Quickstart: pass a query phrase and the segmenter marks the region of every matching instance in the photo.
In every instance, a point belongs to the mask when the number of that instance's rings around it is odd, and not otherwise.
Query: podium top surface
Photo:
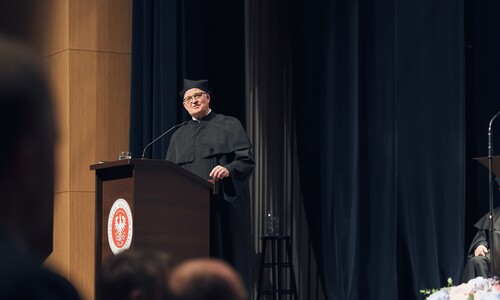
[[[218,189],[218,181],[208,180],[204,179],[188,171],[181,167],[176,164],[166,160],[144,159],[137,159],[133,158],[131,159],[119,160],[106,162],[102,162],[95,164],[90,165],[90,170],[95,170],[97,175],[98,172],[112,169],[125,168],[135,169],[140,168],[169,168],[174,170],[178,173],[190,178],[211,189],[216,193]]]

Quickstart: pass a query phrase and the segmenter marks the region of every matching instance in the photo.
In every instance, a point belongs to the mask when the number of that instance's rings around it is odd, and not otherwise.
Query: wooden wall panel
[[[69,105],[69,51],[65,51],[48,57],[45,60],[50,79],[56,112],[58,136],[55,152],[55,173],[56,175],[54,188],[56,193],[65,192],[69,191]]]
[[[53,247],[53,251],[44,264],[50,268],[56,271],[65,277],[69,279],[70,267],[69,253],[70,245],[70,222],[69,218],[70,204],[69,192],[64,193],[56,193],[54,199],[55,200],[54,207],[54,228]]]
[[[128,149],[129,134],[130,88],[130,55],[125,54],[70,50],[70,117],[70,191],[95,191],[95,181],[94,174],[89,171],[89,165],[104,160],[116,160],[120,151]]]
[[[36,0],[33,8],[37,10],[35,16],[34,41],[44,57],[69,49],[69,0]]]
[[[109,161],[118,159],[119,153],[128,149],[129,145],[130,104],[130,61],[131,57],[129,54],[109,53],[99,53],[97,57],[98,62],[97,83],[97,127],[96,138],[97,142],[96,161]]]
[[[94,292],[94,266],[95,254],[94,250],[95,244],[95,192],[66,192],[55,194],[55,208],[54,213],[55,217],[54,228],[54,251],[45,262],[46,266],[56,271],[72,282],[84,299],[92,299]]]
[[[114,0],[71,0],[69,6],[70,18],[69,22],[70,34],[70,48],[73,49],[123,53],[130,53],[131,43],[132,0]]]
[[[70,151],[69,162],[69,173],[70,191],[95,191],[94,178],[89,170],[89,165],[95,163],[96,159],[95,155],[96,149],[96,106],[97,84],[96,80],[97,64],[97,53],[95,52],[70,50],[70,105],[69,109],[70,113],[69,147]]]
[[[71,201],[69,213],[69,219],[73,222],[69,232],[70,242],[69,261],[71,266],[69,279],[75,286],[84,299],[92,299],[94,295],[94,265],[95,255],[94,251],[95,243],[95,192],[71,192]]]

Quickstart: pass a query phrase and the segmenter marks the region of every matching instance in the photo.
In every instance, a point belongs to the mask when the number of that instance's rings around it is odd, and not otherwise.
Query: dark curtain
[[[291,18],[292,42],[293,102],[296,120],[298,152],[304,200],[313,242],[328,299],[420,299],[419,289],[444,286],[448,276],[458,283],[464,260],[465,154],[465,110],[463,1],[450,0],[440,1],[349,1],[297,0]]]
[[[177,95],[183,74],[178,52],[178,18],[177,14],[178,6],[176,1],[137,1],[133,2],[133,9],[131,79],[131,104],[130,147],[133,157],[140,157],[145,146],[164,131],[183,120],[182,111],[182,103]],[[147,158],[164,158],[169,140],[165,138],[154,144],[146,154]]]
[[[184,109],[178,92],[181,90],[184,78],[195,79],[209,79],[212,94],[211,106],[214,111],[236,117],[245,125],[244,23],[243,15],[244,1],[232,1],[228,3],[211,3],[207,0],[172,1],[154,0],[133,0],[131,101],[130,146],[133,157],[141,157],[144,147],[155,138],[172,126],[187,120],[188,116]],[[145,158],[164,159],[169,144],[170,134],[148,148]]]

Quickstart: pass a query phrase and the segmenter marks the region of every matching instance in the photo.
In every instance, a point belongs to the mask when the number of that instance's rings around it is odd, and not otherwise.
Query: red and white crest
[[[115,201],[112,206],[109,213],[108,220],[108,242],[110,247],[112,251],[115,255],[125,250],[129,249],[132,241],[133,231],[133,220],[131,211],[129,206],[126,200],[121,198]]]

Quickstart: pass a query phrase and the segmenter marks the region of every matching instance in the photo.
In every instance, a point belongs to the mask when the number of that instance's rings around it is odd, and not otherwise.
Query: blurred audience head
[[[182,263],[173,270],[170,277],[169,286],[172,298],[176,300],[243,300],[247,300],[248,296],[241,278],[237,272],[230,265],[223,261],[215,259],[193,259]]]
[[[128,250],[108,258],[103,264],[99,282],[100,299],[115,300],[162,300],[167,299],[167,283],[169,274],[172,267],[169,255],[163,252],[153,251],[144,251]]]
[[[35,254],[42,260],[52,251],[53,203],[53,189],[54,167],[53,152],[56,135],[55,130],[53,108],[46,75],[41,65],[40,58],[25,47],[0,36],[0,135],[2,139],[2,147],[0,147],[0,187],[2,191],[0,217],[0,230],[12,238],[16,244],[28,252]]]
[[[80,299],[77,291],[66,279],[55,273],[42,267],[41,262],[52,252],[54,153],[54,145],[56,137],[54,114],[46,75],[41,65],[40,57],[21,44],[0,36],[0,135],[2,142],[0,149],[0,189],[2,193],[0,201],[0,299]]]

